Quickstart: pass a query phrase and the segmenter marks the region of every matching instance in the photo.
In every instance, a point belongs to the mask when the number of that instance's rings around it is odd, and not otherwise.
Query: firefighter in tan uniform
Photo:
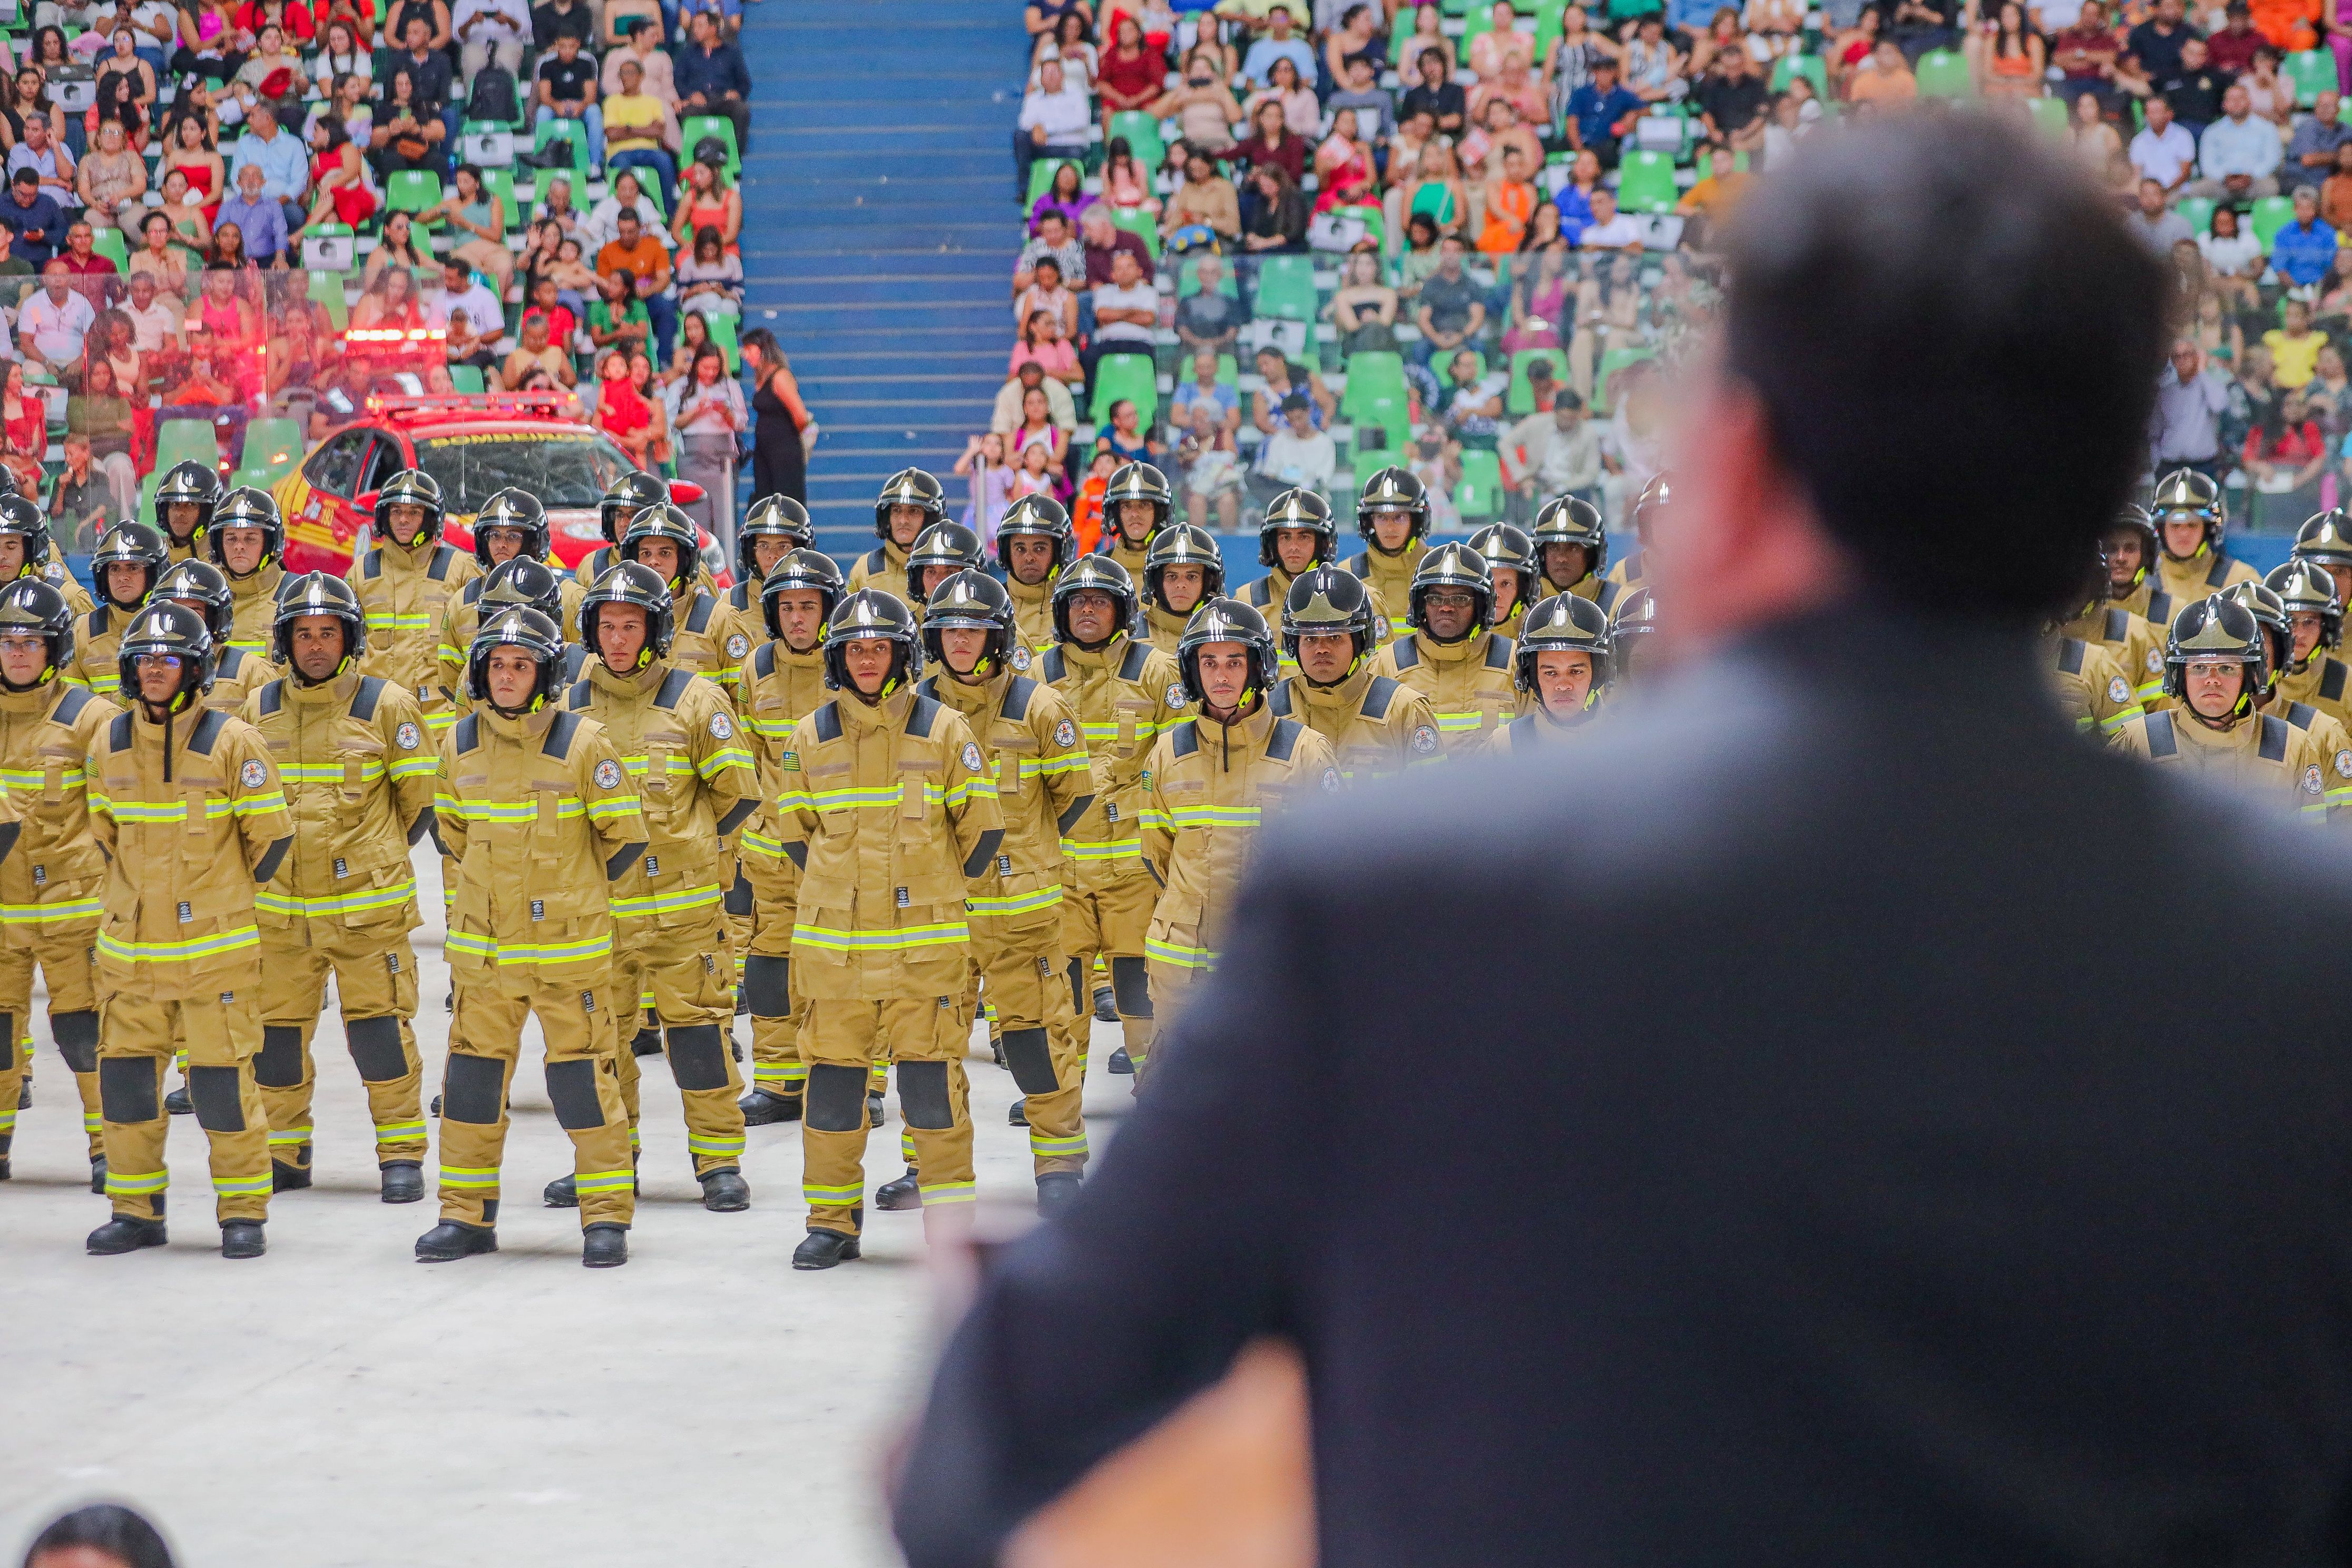
[[[2120,662],[2102,647],[2052,632],[2043,637],[2042,654],[2045,676],[2063,714],[2083,732],[2112,738],[2131,720],[2147,710],[2147,705],[2138,700]]]
[[[646,507],[668,503],[671,498],[667,483],[658,475],[641,470],[632,470],[620,476],[610,485],[599,504],[599,523],[605,543],[583,557],[575,576],[583,588],[592,584],[622,558],[618,546],[623,534],[638,511]],[[519,489],[499,492],[535,502],[537,499]],[[576,626],[566,627],[567,637],[576,632]]]
[[[1103,499],[1103,531],[1094,552],[1108,555],[1127,571],[1132,579],[1140,582],[1148,566],[1151,549],[1171,521],[1174,497],[1165,474],[1152,463],[1129,460],[1113,470]]]
[[[535,556],[519,553],[499,562],[451,597],[445,610],[437,676],[441,690],[456,709],[464,707],[465,657],[482,618],[502,605],[522,605],[539,610],[562,626],[569,623],[568,644],[576,648],[577,607],[585,591],[574,579],[562,574]]]
[[[1373,669],[1386,626],[1373,618],[1368,583],[1337,567],[1319,565],[1293,583],[1280,622],[1283,647],[1299,672],[1280,680],[1267,695],[1268,709],[1277,716],[1297,719],[1328,741],[1343,779],[1353,783],[1443,761],[1444,752],[1436,718],[1424,696]]]
[[[454,722],[456,711],[438,678],[438,656],[445,617],[450,600],[479,574],[475,558],[443,542],[444,500],[439,483],[423,470],[410,469],[394,474],[380,489],[374,507],[371,547],[352,564],[348,577],[367,615],[367,650],[360,673],[378,677],[402,688],[419,706],[429,731],[436,737]]]
[[[1631,680],[1645,649],[1657,630],[1658,605],[1653,589],[1636,586],[1622,595],[1609,616],[1612,685],[1622,689]]]
[[[1152,647],[1173,658],[1189,616],[1205,601],[1224,595],[1225,572],[1213,533],[1186,523],[1162,529],[1155,537],[1140,578],[1148,638]]]
[[[1430,700],[1449,756],[1481,745],[1524,707],[1512,680],[1513,644],[1486,628],[1493,604],[1492,580],[1484,559],[1465,545],[1449,543],[1432,551],[1422,562],[1408,605],[1412,632],[1381,649],[1375,667],[1379,674],[1402,682]]]
[[[2265,584],[2278,595],[2288,616],[2292,636],[2289,656],[2277,675],[2277,690],[2287,700],[2307,703],[2343,723],[2352,723],[2352,667],[2334,655],[2341,641],[2344,605],[2330,574],[2315,562],[2293,557],[2265,577]]]
[[[672,596],[675,631],[667,659],[673,667],[709,677],[730,700],[740,661],[724,658],[719,597],[702,584],[697,524],[680,509],[667,502],[641,510],[623,532],[620,559],[647,567],[666,584]]]
[[[1393,610],[1408,602],[1413,573],[1426,552],[1431,510],[1425,486],[1409,468],[1391,465],[1369,477],[1357,499],[1355,524],[1367,548],[1346,563],[1346,569],[1370,586],[1381,602]],[[1381,643],[1405,634],[1406,626],[1400,617],[1382,624]]]
[[[2157,584],[2180,606],[2238,584],[2260,577],[2250,565],[2229,555],[2223,546],[2227,510],[2220,485],[2210,478],[2189,468],[2176,469],[2158,485],[2148,510],[2160,544],[2157,561]]]
[[[109,1255],[164,1244],[166,1114],[161,1100],[163,1068],[184,1041],[194,1115],[206,1134],[225,1257],[259,1257],[271,1188],[267,1119],[255,1081],[252,1060],[261,1047],[261,955],[254,898],[291,846],[292,826],[268,747],[247,724],[196,702],[213,665],[213,640],[202,619],[183,606],[160,601],[142,609],[124,634],[119,655],[121,687],[132,704],[96,733],[85,761],[92,833],[109,862],[96,947],[102,1008],[98,1068],[112,1219],[87,1238],[89,1252]]]
[[[205,534],[205,557],[227,577],[233,595],[233,630],[227,645],[257,659],[268,658],[273,639],[276,594],[286,576],[281,563],[284,534],[278,505],[266,490],[247,486],[228,490],[216,505]]]
[[[436,658],[443,683],[453,696],[453,706],[462,707],[463,671],[473,631],[478,624],[480,600],[488,575],[509,560],[528,559],[544,565],[561,580],[555,614],[567,639],[577,639],[577,611],[586,586],[581,580],[561,572],[551,561],[551,529],[539,498],[510,486],[491,494],[471,523],[476,574],[445,603]]]
[[[165,539],[169,564],[205,558],[205,538],[213,512],[225,490],[218,473],[208,465],[190,459],[175,464],[162,479],[153,496],[154,515],[149,521]]]
[[[251,652],[230,644],[236,607],[233,585],[219,568],[205,561],[188,561],[168,567],[150,595],[150,603],[171,601],[201,616],[214,638],[216,659],[212,684],[204,691],[204,706],[231,716],[241,711],[247,696],[279,673],[264,651]]]
[[[614,928],[607,889],[643,853],[647,837],[636,791],[599,723],[559,705],[560,629],[534,609],[509,608],[494,613],[478,631],[467,667],[468,710],[441,740],[435,801],[441,843],[462,865],[445,944],[457,986],[444,1082],[438,1151],[442,1221],[415,1243],[419,1260],[440,1262],[493,1250],[509,1087],[528,1016],[538,1017],[545,1043],[547,1091],[558,1121],[573,1143],[586,1267],[625,1264],[635,1190],[627,1121],[618,1085],[617,1032],[635,1008],[613,984]]]
[[[2162,697],[2162,648],[2167,633],[2180,606],[2158,585],[2155,563],[2162,549],[2157,531],[2144,509],[2127,502],[2102,537],[2102,552],[2109,574],[2107,596],[2111,604],[2146,620],[2158,637],[2159,668],[2152,679],[2140,679],[2143,700]]]
[[[737,706],[756,757],[761,803],[739,835],[741,866],[753,891],[753,910],[742,973],[752,1033],[752,1089],[740,1103],[747,1125],[765,1125],[800,1119],[807,1071],[796,1041],[805,1012],[791,985],[792,928],[797,907],[800,870],[786,854],[772,805],[783,785],[781,761],[798,722],[827,701],[822,635],[844,588],[840,571],[829,557],[810,549],[793,551],[770,567],[762,584],[761,608],[767,635],[741,668]]]
[[[1533,594],[1540,576],[1531,539],[1525,531],[1508,523],[1494,523],[1475,531],[1465,542],[1487,562],[1493,598],[1491,631],[1516,643],[1524,616],[1535,602]]]
[[[2314,744],[2332,760],[2324,776],[2324,795],[2330,807],[2352,805],[2352,734],[2338,719],[2315,706],[2284,697],[2279,686],[2280,673],[2289,662],[2296,636],[2286,606],[2280,595],[2262,583],[2241,583],[2220,596],[2242,606],[2252,614],[2264,635],[2266,658],[2262,683],[2253,696],[2256,710],[2285,719],[2291,726],[2306,733]],[[2340,819],[2352,825],[2352,815]]]
[[[1660,471],[1645,482],[1632,509],[1634,548],[1609,566],[1606,580],[1618,587],[1621,594],[1646,584],[1644,554],[1654,534],[1655,523],[1672,501],[1671,475]]]
[[[998,562],[1014,615],[1018,639],[1026,647],[1042,647],[1053,641],[1053,589],[1076,555],[1075,531],[1066,508],[1048,495],[1031,495],[1013,500],[999,525],[996,544]]]
[[[1139,829],[1145,769],[1158,737],[1183,715],[1188,700],[1175,660],[1136,637],[1140,607],[1132,581],[1108,556],[1084,556],[1056,584],[1056,645],[1037,660],[1036,673],[1076,713],[1089,758],[1093,804],[1063,837],[1065,948],[1069,956],[1075,1004],[1084,1012],[1089,994],[1088,977],[1097,956],[1106,961],[1124,1042],[1108,1065],[1113,1073],[1127,1073],[1147,1059],[1154,1027],[1145,947],[1158,886],[1144,864]]]
[[[77,617],[88,616],[95,606],[89,595],[67,571],[56,552],[45,512],[35,500],[18,495],[0,496],[0,585],[22,580],[43,581],[58,590]]]
[[[91,573],[98,590],[92,610],[78,618],[70,663],[65,669],[66,678],[110,700],[117,700],[120,689],[114,657],[123,631],[169,563],[163,536],[144,524],[126,521],[109,527],[91,556]]]
[[[984,569],[985,552],[978,532],[959,523],[941,521],[926,526],[906,552],[903,590],[891,581],[869,581],[869,584],[900,597],[919,621],[930,588],[962,571]]]
[[[1013,670],[1009,659],[1019,640],[1013,604],[1005,587],[982,572],[966,572],[934,589],[921,632],[932,672],[918,689],[963,716],[992,772],[1004,830],[997,853],[966,894],[973,976],[984,988],[1003,1060],[1023,1097],[1016,1108],[1029,1131],[1040,1214],[1055,1213],[1076,1196],[1088,1152],[1080,1110],[1083,1079],[1074,999],[1066,981],[1062,933],[1061,837],[1092,801],[1090,765],[1076,718],[1053,689]],[[919,1171],[911,1165],[907,1175],[877,1190],[877,1207],[914,1206]]]
[[[960,1005],[971,950],[964,900],[996,856],[1003,830],[995,791],[977,741],[960,714],[915,689],[922,658],[913,615],[893,596],[872,588],[845,596],[830,619],[824,650],[832,699],[799,722],[781,760],[777,821],[782,843],[803,870],[793,943],[794,984],[809,1008],[799,1047],[809,1065],[803,1129],[803,1182],[809,1233],[793,1256],[795,1268],[824,1268],[857,1256],[863,1212],[867,1078],[885,1045],[898,1064],[901,1110],[917,1161],[927,1235],[938,1237],[974,1197],[971,1130],[963,1063],[969,1032]]]
[[[383,1202],[421,1201],[427,1131],[421,1102],[422,1064],[412,1025],[417,1004],[417,962],[407,933],[422,922],[408,848],[431,828],[438,753],[423,711],[404,683],[359,672],[371,646],[364,605],[345,580],[313,572],[289,580],[280,600],[274,640],[284,673],[250,695],[240,717],[257,731],[277,765],[293,824],[295,844],[255,900],[262,940],[262,1047],[253,1069],[269,1122],[274,1185],[281,1191],[311,1185],[315,1070],[311,1044],[328,979],[332,976],[350,1054],[368,1099]]]
[[[2289,559],[2309,562],[2326,572],[2335,584],[2339,605],[2352,605],[2352,515],[2339,508],[2315,514],[2300,526]]]
[[[1573,594],[1558,594],[1529,611],[1515,646],[1514,682],[1527,702],[1527,710],[1494,734],[1487,746],[1492,752],[1534,750],[1572,738],[1596,718],[1613,674],[1610,621],[1598,605]]]
[[[2108,598],[2109,578],[2103,565],[2098,580],[2080,614],[2057,626],[2061,635],[2079,639],[2106,651],[2133,684],[2135,698],[2143,702],[2161,694],[2163,671],[2163,640],[2158,629],[2144,618]]]
[[[1530,534],[1539,572],[1528,597],[1537,604],[1557,593],[1567,592],[1594,601],[1605,612],[1612,610],[1622,590],[1603,576],[1608,558],[1608,534],[1600,511],[1590,503],[1575,496],[1557,496],[1539,508]]]
[[[2231,781],[2283,805],[2289,802],[2310,822],[2326,822],[2329,810],[2326,795],[2337,762],[2309,736],[2278,715],[2257,712],[2254,700],[2267,681],[2265,635],[2253,616],[2242,605],[2216,596],[2192,603],[2176,618],[2168,639],[2166,689],[2175,706],[2133,718],[2118,731],[2113,745],[2163,766],[2182,765]]]
[[[1178,663],[1196,712],[1174,724],[1157,742],[1147,768],[1141,839],[1146,865],[1162,888],[1150,924],[1148,945],[1151,990],[1165,1029],[1191,988],[1214,966],[1244,866],[1264,816],[1344,787],[1330,744],[1301,721],[1275,714],[1266,700],[1277,679],[1275,640],[1255,610],[1226,598],[1204,606],[1188,626]]]
[[[73,658],[74,617],[63,596],[45,583],[21,580],[0,591],[0,780],[5,786],[0,818],[0,1179],[8,1170],[8,1148],[30,1068],[29,1053],[20,1058],[14,1042],[29,1040],[35,964],[39,965],[46,986],[51,1037],[75,1079],[95,1191],[101,1191],[105,1171],[97,1062],[100,1024],[91,954],[100,915],[104,861],[89,826],[85,758],[118,710],[62,677]]]
[[[1334,562],[1336,525],[1329,503],[1311,489],[1296,489],[1280,493],[1269,505],[1260,525],[1259,563],[1267,568],[1266,574],[1244,587],[1242,600],[1260,612],[1261,618],[1278,617],[1292,583],[1307,569]],[[1368,583],[1378,615],[1384,625],[1391,619],[1389,604],[1375,584]]]
[[[847,588],[853,593],[870,584],[895,594],[907,568],[909,552],[925,528],[948,520],[944,494],[938,479],[918,467],[901,469],[886,480],[875,505],[877,548],[859,556],[850,566]]]
[[[648,840],[645,854],[611,885],[611,908],[617,922],[614,992],[624,1009],[634,996],[636,1017],[621,1031],[635,1047],[620,1054],[620,1089],[636,1152],[639,1116],[637,1055],[666,1051],[683,1104],[688,1145],[707,1210],[728,1213],[747,1208],[751,1191],[740,1173],[745,1119],[736,1100],[743,1087],[726,1037],[734,1014],[735,971],[721,903],[734,859],[724,845],[759,805],[761,790],[751,751],[738,731],[733,705],[715,683],[667,662],[672,605],[668,589],[649,567],[626,562],[608,571],[583,601],[583,643],[595,660],[565,698],[567,710],[600,722],[639,792]],[[548,1189],[547,1200],[560,1207],[576,1203],[571,1178],[561,1178]]]

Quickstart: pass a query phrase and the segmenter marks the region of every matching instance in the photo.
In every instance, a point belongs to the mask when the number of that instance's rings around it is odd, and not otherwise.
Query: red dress
[[[329,192],[338,222],[355,228],[369,218],[377,208],[376,197],[361,181],[332,187]],[[312,160],[311,183],[314,189],[325,188],[322,184],[325,175],[341,165],[341,148],[332,152],[315,153]]]
[[[198,199],[198,204],[204,213],[208,227],[216,222],[218,210],[224,197],[212,190],[213,171],[209,165],[186,164],[178,166],[188,180],[191,190]]]

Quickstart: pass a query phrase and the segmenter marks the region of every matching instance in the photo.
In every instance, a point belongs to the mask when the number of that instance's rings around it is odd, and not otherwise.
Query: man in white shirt
[[[2185,187],[2182,195],[2231,202],[2255,200],[2278,193],[2277,173],[2284,150],[2273,124],[2251,117],[2251,99],[2244,86],[2233,84],[2222,95],[2223,118],[2207,126],[2200,143],[2200,177]]]
[[[1022,405],[1029,389],[1041,389],[1047,397],[1050,422],[1066,432],[1075,429],[1076,423],[1076,408],[1068,386],[1062,381],[1045,376],[1043,364],[1035,359],[1024,360],[1014,375],[998,391],[993,406],[991,429],[1001,435],[1010,435],[1022,426]]]
[[[427,307],[427,320],[431,326],[446,329],[452,310],[463,309],[469,323],[487,339],[494,342],[503,334],[503,312],[496,294],[476,279],[467,261],[452,254],[442,260],[442,290]]]
[[[2160,96],[2152,95],[2144,101],[2145,127],[2131,141],[2128,151],[2129,162],[2141,179],[2156,181],[2168,199],[2178,194],[2195,168],[2198,152],[2195,138],[2175,120],[2169,102]]]
[[[69,152],[51,137],[47,117],[37,115],[26,119],[24,136],[9,152],[5,166],[11,174],[20,168],[31,168],[39,177],[41,191],[69,210],[79,208],[80,202],[76,178],[76,163]]]
[[[1091,295],[1096,323],[1089,347],[1081,357],[1090,384],[1098,361],[1106,354],[1120,353],[1151,353],[1158,327],[1160,296],[1150,281],[1143,278],[1132,254],[1120,250],[1111,259],[1111,282],[1095,289]]]
[[[1649,237],[1649,227],[1644,220],[1619,212],[1613,191],[1596,188],[1590,198],[1594,220],[1583,229],[1578,242],[1581,247],[1589,249],[1639,249]]]
[[[1073,158],[1084,156],[1094,121],[1091,99],[1083,83],[1066,81],[1059,60],[1047,60],[1039,68],[1038,87],[1024,96],[1013,143],[1016,170],[1016,198],[1026,205],[1031,165],[1039,158]]]
[[[94,321],[95,311],[85,297],[72,287],[72,273],[61,258],[52,258],[43,269],[43,290],[27,296],[18,310],[18,332],[33,355],[62,376],[68,371],[79,371],[85,335]]]
[[[129,300],[120,307],[133,325],[135,345],[142,358],[180,349],[179,329],[185,312],[184,305],[167,304],[159,294],[155,274],[150,271],[132,272],[129,281]]]
[[[457,0],[452,15],[452,32],[460,44],[463,73],[468,80],[491,58],[510,73],[520,72],[525,39],[530,35],[530,17],[523,0]]]
[[[1330,435],[1311,425],[1309,399],[1304,393],[1293,392],[1283,401],[1284,424],[1260,446],[1257,473],[1278,488],[1305,487],[1328,493],[1336,467],[1336,449]]]

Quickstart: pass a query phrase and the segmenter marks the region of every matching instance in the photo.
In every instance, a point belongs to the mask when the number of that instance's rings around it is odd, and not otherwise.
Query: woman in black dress
[[[817,427],[803,401],[786,359],[771,331],[761,327],[742,335],[740,351],[753,387],[752,408],[757,416],[754,431],[752,500],[780,493],[805,505],[807,498],[805,440]]]

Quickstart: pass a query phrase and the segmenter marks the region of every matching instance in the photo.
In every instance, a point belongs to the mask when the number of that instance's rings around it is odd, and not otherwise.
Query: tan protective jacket
[[[287,574],[279,562],[272,559],[247,578],[227,577],[233,597],[233,622],[227,645],[268,664],[272,658],[277,594]]]
[[[965,907],[971,915],[1010,919],[1059,907],[1062,898],[1061,825],[1084,814],[1092,784],[1088,756],[1075,717],[1054,689],[1019,673],[1004,670],[979,685],[968,685],[943,672],[923,681],[919,689],[959,713],[971,727],[994,779],[1004,835],[986,871],[970,882]]]
[[[409,855],[410,833],[433,809],[438,752],[418,704],[404,688],[383,678],[351,672],[313,686],[289,677],[273,678],[249,696],[240,717],[259,733],[278,771],[293,826],[294,843],[271,880],[255,896],[259,922],[272,945],[324,945],[339,942],[345,931],[373,931],[388,940],[422,923]]]
[[[1329,742],[1343,779],[1353,783],[1444,760],[1444,749],[1436,716],[1426,697],[1398,680],[1377,674],[1370,660],[1365,660],[1349,678],[1328,689],[1318,688],[1299,674],[1284,679],[1269,694],[1268,708],[1278,716],[1297,718]]]
[[[2336,760],[2307,731],[2275,715],[2259,712],[2236,721],[2228,731],[2217,731],[2183,710],[2143,713],[2126,721],[2110,744],[2161,766],[2179,766],[2221,777],[2281,804],[2291,803],[2307,822],[2323,823],[2331,816],[2326,791]]]
[[[777,802],[780,837],[803,866],[792,943],[793,991],[812,1000],[876,1000],[961,995],[971,942],[964,907],[969,883],[996,853],[1003,826],[995,788],[972,731],[956,711],[908,687],[875,704],[839,695],[800,721],[778,765],[784,783]]]
[[[39,936],[52,941],[72,935],[86,946],[93,942],[101,912],[106,863],[91,827],[85,762],[104,728],[121,713],[115,706],[59,677],[26,693],[0,692],[0,775],[8,805],[3,821],[21,821],[21,835],[0,865],[0,948],[23,952]]]
[[[293,828],[275,764],[261,736],[243,721],[208,708],[177,714],[163,725],[149,721],[142,709],[118,714],[95,733],[86,759],[92,834],[110,857],[96,948],[100,967],[112,985],[163,1001],[255,988],[259,983],[259,937],[256,911],[257,877],[266,882],[290,844]]]
[[[368,647],[360,666],[361,673],[381,677],[403,688],[435,723],[436,734],[454,722],[455,711],[437,676],[446,611],[453,596],[481,575],[474,556],[438,542],[411,549],[382,542],[365,552],[346,575],[365,613]]]
[[[1090,764],[1092,805],[1063,836],[1066,888],[1087,893],[1146,876],[1138,829],[1142,803],[1141,779],[1157,739],[1188,710],[1188,700],[1173,658],[1123,634],[1094,652],[1066,643],[1048,648],[1033,670],[1075,712]]]
[[[1429,700],[1449,756],[1472,751],[1525,708],[1512,679],[1513,643],[1489,631],[1483,631],[1453,644],[1439,644],[1418,633],[1394,641],[1381,649],[1373,668],[1379,674],[1400,680]]]
[[[1387,607],[1391,617],[1385,622],[1381,642],[1404,636],[1410,629],[1403,617],[1409,605],[1412,574],[1427,552],[1426,540],[1416,538],[1394,557],[1369,546],[1346,563],[1345,569],[1366,584],[1379,603]]]

